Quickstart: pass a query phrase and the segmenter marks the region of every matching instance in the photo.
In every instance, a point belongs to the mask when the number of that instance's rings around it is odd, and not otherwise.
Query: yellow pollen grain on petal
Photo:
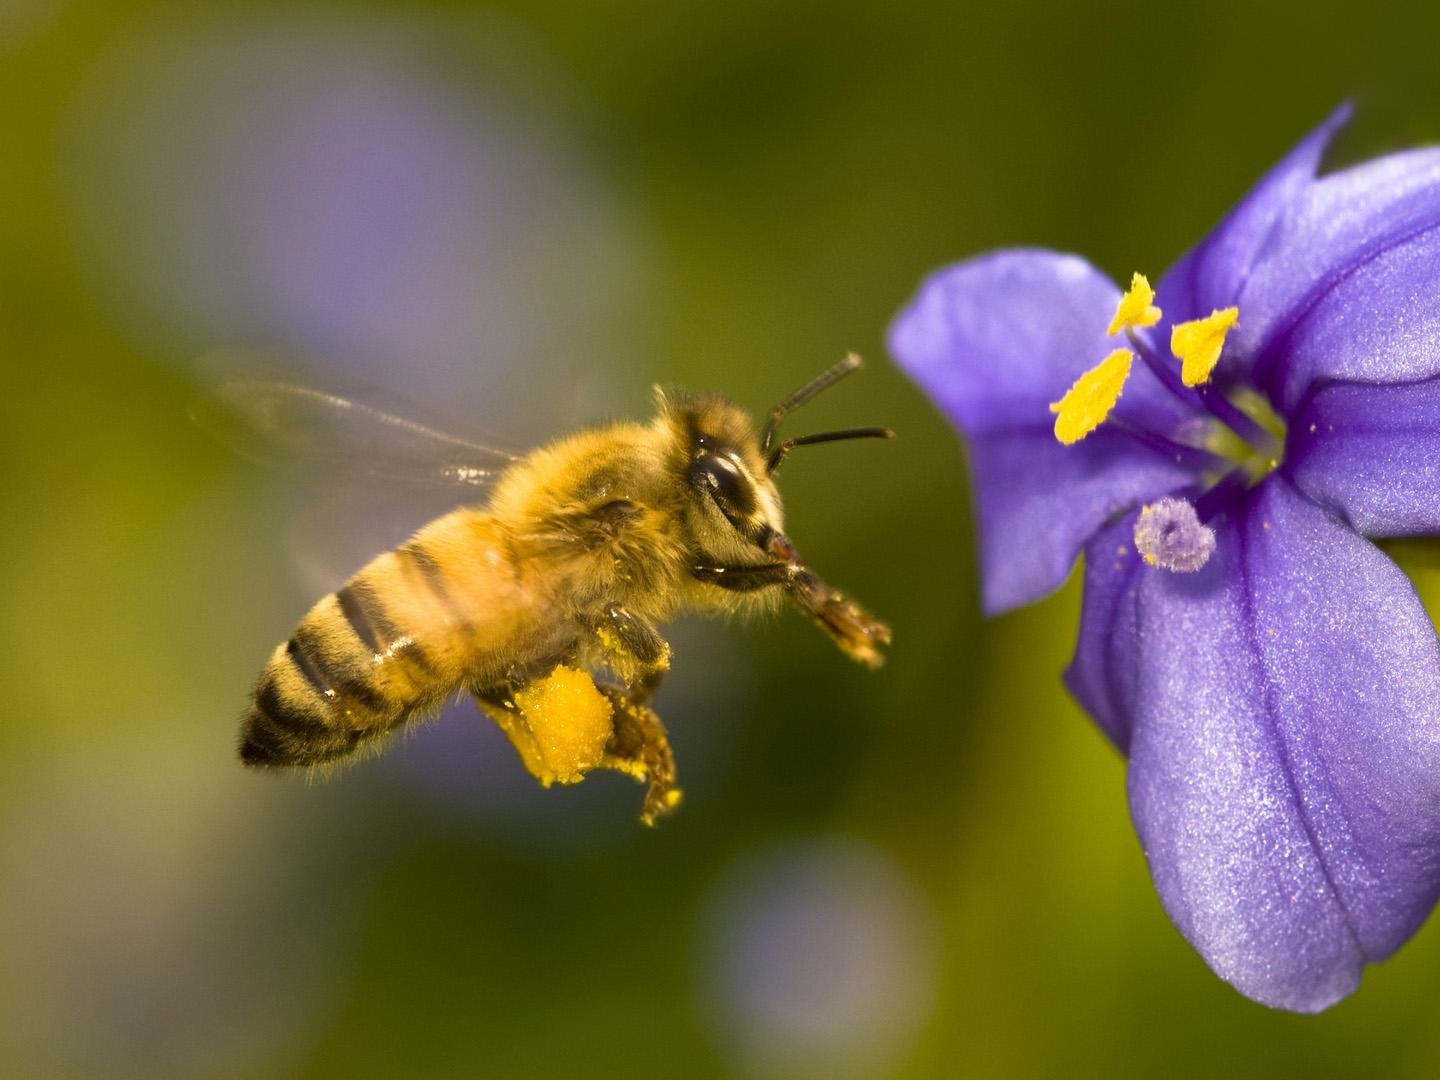
[[[1144,274],[1135,273],[1132,277],[1131,285],[1119,302],[1115,313],[1107,329],[1107,334],[1112,336],[1130,327],[1149,327],[1155,325],[1162,316],[1161,309],[1153,304],[1155,294]]]
[[[1188,387],[1195,387],[1207,382],[1220,357],[1227,333],[1238,321],[1238,307],[1214,310],[1210,316],[1174,325],[1171,334],[1171,351],[1182,363],[1181,380]]]
[[[1101,424],[1113,409],[1120,396],[1131,369],[1134,354],[1128,349],[1121,348],[1113,351],[1097,365],[1080,376],[1060,400],[1050,405],[1051,412],[1056,414],[1054,429],[1056,438],[1064,445],[1071,445],[1083,438]]]

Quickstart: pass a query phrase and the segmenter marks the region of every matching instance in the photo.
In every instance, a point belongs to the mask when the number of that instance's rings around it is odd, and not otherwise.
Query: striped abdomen
[[[473,511],[458,511],[434,523],[407,544],[372,561],[337,592],[322,599],[301,621],[291,639],[275,649],[261,674],[241,727],[240,758],[249,765],[317,765],[343,758],[404,723],[413,714],[437,704],[463,683],[482,676],[487,654],[493,652],[492,615],[514,605],[497,584],[515,577],[503,561],[487,518]],[[477,626],[476,612],[486,615],[487,626]]]

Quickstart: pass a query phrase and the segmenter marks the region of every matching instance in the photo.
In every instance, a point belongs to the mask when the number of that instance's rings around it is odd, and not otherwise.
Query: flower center
[[[1061,444],[1073,445],[1105,422],[1194,470],[1198,481],[1190,492],[1194,503],[1171,496],[1143,508],[1134,530],[1137,549],[1150,565],[1181,573],[1201,569],[1215,547],[1214,532],[1205,524],[1228,509],[1236,499],[1279,465],[1283,455],[1286,426],[1263,397],[1244,387],[1227,395],[1209,381],[1223,353],[1226,337],[1240,317],[1237,307],[1214,310],[1209,316],[1172,325],[1169,348],[1180,369],[1159,354],[1142,331],[1159,323],[1162,315],[1146,277],[1136,273],[1107,327],[1110,335],[1124,332],[1131,348],[1118,348],[1080,377],[1050,409],[1055,415],[1054,432]],[[1202,415],[1183,430],[1168,435],[1146,430],[1113,415],[1137,353],[1165,388]]]
[[[1277,467],[1283,458],[1286,430],[1285,424],[1263,396],[1247,388],[1242,388],[1228,396],[1229,404],[1250,422],[1245,436],[1219,420],[1209,423],[1204,447],[1245,473],[1251,487]]]

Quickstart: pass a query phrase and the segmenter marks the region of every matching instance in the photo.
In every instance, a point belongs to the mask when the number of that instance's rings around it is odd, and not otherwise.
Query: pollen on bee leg
[[[533,741],[531,753],[524,756],[526,765],[542,784],[578,782],[590,770],[602,763],[607,743],[614,733],[612,705],[588,674],[575,668],[560,665],[545,677],[516,692],[514,698],[522,719]]]
[[[1211,315],[1204,318],[1181,323],[1174,326],[1171,333],[1171,350],[1174,356],[1182,361],[1181,381],[1188,387],[1199,386],[1208,381],[1220,357],[1227,333],[1238,321],[1238,308],[1230,307],[1213,311]]]
[[[1062,444],[1071,445],[1083,438],[1101,424],[1113,409],[1120,396],[1131,369],[1133,354],[1129,349],[1121,348],[1113,351],[1097,365],[1080,376],[1060,400],[1050,405],[1050,411],[1056,415],[1054,431],[1056,437]]]
[[[1133,535],[1136,548],[1148,565],[1179,573],[1195,572],[1204,567],[1215,549],[1216,541],[1214,531],[1200,521],[1194,507],[1183,499],[1168,497],[1143,508],[1136,522]]]
[[[1152,326],[1159,322],[1162,315],[1161,309],[1153,304],[1155,294],[1144,274],[1134,273],[1129,288],[1119,301],[1114,315],[1107,329],[1107,335],[1113,336],[1123,330],[1138,327],[1143,328]]]

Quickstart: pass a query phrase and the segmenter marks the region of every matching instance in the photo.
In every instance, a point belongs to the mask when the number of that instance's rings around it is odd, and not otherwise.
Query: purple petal
[[[1106,520],[1140,500],[1175,489],[1191,476],[1172,460],[1104,427],[1073,447],[1060,446],[1052,434],[1049,403],[1058,399],[1077,377],[1116,346],[1104,333],[1120,294],[1112,283],[1079,258],[1040,251],[1005,251],[960,264],[931,276],[889,329],[890,353],[969,437],[972,484],[979,512],[985,608],[993,613],[1037,599],[1062,584],[1080,547]],[[1188,414],[1141,363],[1136,363],[1117,411],[1156,431],[1180,424]]]
[[[1201,317],[1213,310],[1234,304],[1286,206],[1313,181],[1325,151],[1336,132],[1348,122],[1352,109],[1344,104],[1271,169],[1206,238],[1164,275],[1157,290],[1157,303],[1177,321]]]
[[[1440,225],[1440,150],[1424,149],[1388,156],[1323,178],[1301,190],[1279,223],[1264,254],[1239,295],[1240,320],[1231,343],[1235,354],[1251,357],[1256,380],[1272,392],[1283,409],[1297,400],[1313,380],[1324,377],[1377,381],[1414,381],[1440,372],[1439,350],[1433,347],[1436,322],[1433,281],[1440,258],[1434,233]]]
[[[1081,620],[1075,653],[1063,679],[1074,697],[1122,752],[1128,752],[1138,670],[1136,659],[1136,613],[1137,579],[1146,567],[1134,549],[1133,532],[1137,513],[1128,514],[1095,536],[1085,548],[1085,579]]]
[[[1162,898],[1176,924],[1218,973],[1256,1001],[1297,1011],[1318,1012],[1355,989],[1365,962],[1384,958],[1414,932],[1435,902],[1440,876],[1440,646],[1410,583],[1379,551],[1293,491],[1283,480],[1273,479],[1259,487],[1238,520],[1221,529],[1215,558],[1198,575],[1141,574],[1135,642],[1140,672],[1129,776],[1132,813]]]
[[[1142,502],[1175,490],[1192,479],[1190,472],[1122,435],[1101,428],[1073,447],[1059,444],[1049,428],[984,434],[968,440],[972,487],[978,513],[983,606],[992,615],[1041,598],[1063,583],[1080,549],[1109,519]]]
[[[1440,376],[1440,294],[1434,286],[1440,271],[1440,156],[1437,152],[1433,195],[1435,220],[1429,229],[1413,234],[1403,243],[1378,249],[1340,275],[1330,275],[1301,316],[1269,344],[1271,358],[1256,372],[1282,411],[1291,412],[1310,387],[1323,379],[1376,383],[1414,382]],[[1247,316],[1242,302],[1242,325]]]
[[[1341,383],[1323,386],[1303,404],[1294,419],[1288,441],[1285,471],[1305,493],[1367,536],[1396,536],[1440,533],[1440,376],[1422,382],[1387,386]]]

